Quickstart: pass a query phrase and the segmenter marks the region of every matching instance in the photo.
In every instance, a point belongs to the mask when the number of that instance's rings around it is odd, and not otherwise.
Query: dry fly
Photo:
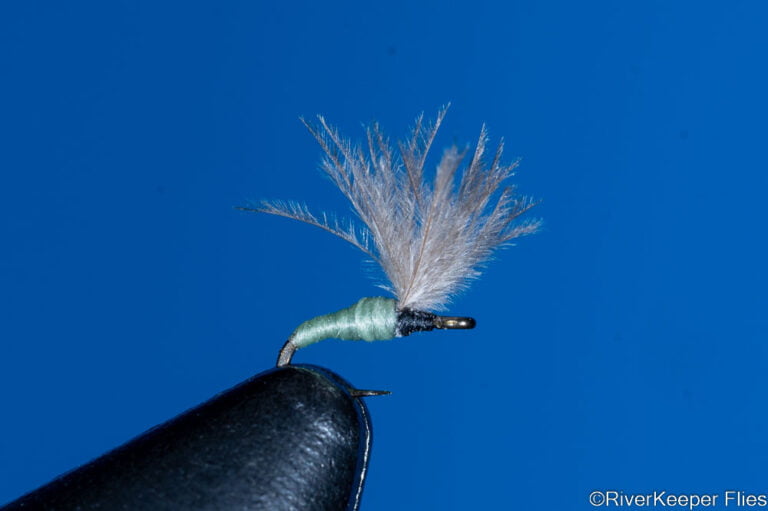
[[[473,318],[440,316],[428,311],[443,310],[453,296],[480,275],[480,270],[495,249],[521,236],[535,232],[541,223],[536,219],[518,219],[536,203],[517,193],[514,186],[507,183],[519,163],[502,164],[503,141],[491,155],[487,154],[488,134],[484,125],[473,151],[461,150],[453,146],[444,151],[431,181],[424,175],[427,158],[446,112],[443,107],[433,123],[425,123],[423,115],[417,118],[411,135],[394,149],[377,124],[368,128],[364,145],[354,145],[318,115],[316,124],[302,120],[325,152],[321,167],[351,204],[362,225],[330,219],[327,214],[315,215],[301,202],[262,201],[251,207],[237,209],[287,217],[319,227],[353,244],[381,267],[388,281],[384,286],[395,298],[364,298],[346,309],[306,321],[295,330],[279,353],[278,366],[289,364],[295,350],[326,338],[353,340],[383,340],[437,328],[457,329],[474,328]]]

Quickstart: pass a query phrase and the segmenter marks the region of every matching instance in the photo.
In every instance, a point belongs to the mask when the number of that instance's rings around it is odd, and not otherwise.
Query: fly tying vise
[[[288,366],[296,350],[327,338],[371,341],[406,336],[414,332],[438,329],[472,329],[476,321],[468,317],[441,316],[427,311],[443,309],[453,294],[467,287],[468,281],[479,276],[481,266],[497,248],[515,238],[535,232],[541,223],[536,219],[515,221],[536,203],[517,194],[514,186],[499,187],[513,174],[518,162],[505,165],[501,163],[503,143],[499,144],[490,161],[486,160],[487,131],[483,126],[476,146],[458,181],[456,176],[467,154],[454,146],[444,151],[431,184],[425,180],[424,171],[427,156],[446,112],[443,107],[432,125],[425,124],[422,115],[418,117],[410,139],[399,144],[397,154],[376,124],[368,129],[365,149],[344,139],[318,115],[318,126],[304,122],[325,153],[321,167],[350,202],[355,212],[364,225],[359,227],[350,223],[346,228],[337,220],[329,220],[328,215],[315,216],[302,204],[294,202],[262,201],[252,207],[237,207],[244,211],[265,213],[294,219],[319,227],[353,244],[381,267],[390,282],[382,286],[397,298],[366,297],[346,309],[313,318],[299,325],[279,352],[277,366]]]

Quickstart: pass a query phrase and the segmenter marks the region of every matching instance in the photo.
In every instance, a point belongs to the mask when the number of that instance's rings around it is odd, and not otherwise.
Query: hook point
[[[390,391],[382,390],[374,390],[354,389],[350,389],[350,395],[353,397],[368,397],[375,396],[388,395],[392,393]]]

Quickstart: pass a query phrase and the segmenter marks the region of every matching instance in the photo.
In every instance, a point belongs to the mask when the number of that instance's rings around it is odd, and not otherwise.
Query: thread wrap
[[[360,300],[351,306],[336,312],[316,317],[301,324],[292,334],[290,342],[298,348],[302,348],[324,339],[333,338],[345,340],[363,340],[368,341],[389,340],[395,337],[396,333],[397,319],[396,300],[383,297],[367,297]]]

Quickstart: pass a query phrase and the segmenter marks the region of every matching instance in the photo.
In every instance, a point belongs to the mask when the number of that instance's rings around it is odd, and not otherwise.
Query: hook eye
[[[475,318],[467,317],[436,316],[434,320],[434,327],[440,329],[473,329],[476,325]]]

